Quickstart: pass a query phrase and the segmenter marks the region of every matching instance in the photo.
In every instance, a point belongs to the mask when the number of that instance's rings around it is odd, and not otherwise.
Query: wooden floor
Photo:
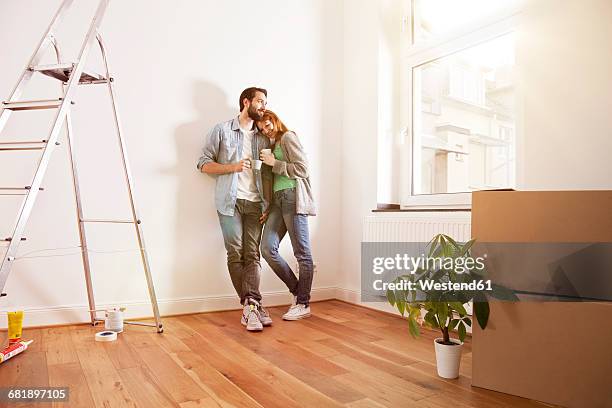
[[[337,301],[312,303],[313,317],[297,322],[285,322],[280,319],[286,307],[270,309],[275,324],[261,333],[248,333],[239,323],[240,311],[210,313],[164,319],[165,332],[159,335],[149,327],[129,326],[114,343],[95,343],[93,334],[100,329],[84,325],[24,330],[24,338],[35,340],[30,349],[0,366],[0,386],[70,386],[70,402],[52,405],[59,407],[231,407],[426,407],[544,407],[535,402],[470,386],[471,350],[469,342],[465,346],[459,380],[443,380],[436,375],[432,340],[437,333],[428,331],[418,341],[409,336],[406,322],[396,317]],[[50,403],[36,403],[28,406],[49,407]]]

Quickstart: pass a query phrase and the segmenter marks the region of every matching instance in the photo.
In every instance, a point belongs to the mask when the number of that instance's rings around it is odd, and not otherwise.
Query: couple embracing
[[[310,184],[306,154],[296,134],[288,129],[275,113],[267,109],[267,90],[260,88],[251,87],[244,90],[239,97],[240,114],[236,118],[217,124],[209,133],[197,166],[200,171],[216,177],[215,204],[227,254],[227,264],[232,283],[243,306],[241,322],[250,331],[259,331],[272,324],[272,319],[262,303],[262,296],[259,289],[261,268],[260,261],[260,243],[263,257],[275,273],[286,285],[293,296],[292,305],[283,316],[283,320],[298,320],[310,316],[310,295],[313,277],[313,267],[308,228],[308,216],[315,215],[315,207]],[[288,233],[298,265],[298,277],[278,252],[280,242]]]

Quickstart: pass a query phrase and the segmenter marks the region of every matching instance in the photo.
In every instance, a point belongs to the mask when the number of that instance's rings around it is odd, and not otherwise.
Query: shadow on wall
[[[211,292],[206,282],[220,281],[229,283],[227,294],[232,293],[225,265],[225,251],[214,204],[214,194],[215,178],[198,172],[196,165],[208,133],[215,124],[232,118],[237,115],[236,109],[232,109],[228,104],[227,95],[216,85],[202,81],[198,81],[193,84],[193,103],[197,117],[195,121],[180,125],[175,132],[176,151],[177,155],[176,166],[172,171],[178,182],[175,224],[175,258],[173,262],[173,293],[182,293],[192,297],[200,297],[204,294],[209,295],[219,295]]]

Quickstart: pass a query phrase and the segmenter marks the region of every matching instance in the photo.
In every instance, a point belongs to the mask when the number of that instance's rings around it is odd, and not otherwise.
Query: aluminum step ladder
[[[89,307],[90,318],[93,325],[104,320],[96,317],[96,313],[85,227],[86,223],[129,223],[134,224],[155,322],[124,322],[128,323],[155,327],[160,334],[163,330],[146,250],[141,220],[138,214],[133,195],[133,181],[128,161],[125,143],[120,123],[112,77],[109,72],[106,50],[99,29],[110,0],[99,0],[97,9],[79,53],[77,62],[71,63],[62,62],[60,50],[54,33],[63,17],[72,4],[74,0],[64,0],[58,10],[18,81],[9,98],[0,105],[0,136],[13,112],[47,109],[57,110],[49,136],[44,139],[31,141],[3,142],[0,137],[0,154],[6,154],[12,151],[41,150],[42,154],[30,185],[22,187],[16,186],[0,187],[0,196],[20,195],[24,196],[15,227],[11,236],[0,240],[9,243],[0,265],[0,296],[7,296],[3,291],[13,263],[19,258],[17,253],[20,243],[26,239],[23,235],[28,220],[40,191],[44,191],[41,185],[53,152],[59,144],[60,131],[65,125],[76,203],[80,243]],[[83,214],[74,147],[75,140],[70,119],[70,109],[79,85],[105,84],[109,91],[131,209],[132,218],[128,220],[85,219]],[[34,74],[41,74],[59,80],[62,96],[56,99],[23,101],[19,99],[25,87]],[[86,71],[85,65],[89,52],[96,42],[99,46],[105,70],[102,74]],[[52,65],[39,65],[45,51],[52,47],[59,63]],[[26,112],[17,114],[26,115]]]

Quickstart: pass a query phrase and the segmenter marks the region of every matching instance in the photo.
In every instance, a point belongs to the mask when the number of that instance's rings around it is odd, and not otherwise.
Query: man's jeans
[[[296,214],[296,205],[295,188],[278,191],[274,193],[274,200],[265,226],[262,243],[262,255],[266,261],[277,275],[286,285],[292,294],[297,297],[297,303],[307,305],[309,304],[311,290],[313,278],[313,262],[311,254],[308,227],[308,216],[303,214]],[[299,280],[287,263],[278,253],[279,244],[288,231],[294,254],[299,266]]]
[[[233,216],[224,215],[218,212],[219,219],[227,253],[227,265],[233,285],[240,299],[242,305],[247,297],[261,302],[262,297],[259,290],[260,278],[260,255],[259,248],[263,226],[259,223],[262,214],[261,203],[241,199],[237,199]]]

